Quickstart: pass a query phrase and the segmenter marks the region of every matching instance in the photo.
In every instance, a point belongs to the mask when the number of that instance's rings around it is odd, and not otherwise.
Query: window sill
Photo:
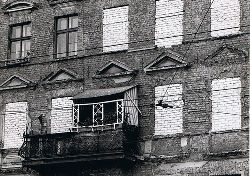
[[[81,1],[79,0],[48,0],[49,4],[53,6],[57,4],[59,4],[66,3],[74,1]]]
[[[15,67],[20,66],[26,64],[30,62],[30,59],[28,58],[20,58],[22,59],[8,60],[3,61],[4,63],[3,67]]]
[[[216,36],[212,37],[213,36],[206,38],[196,39],[192,39],[184,41],[183,40],[183,44],[196,43],[204,41],[212,41],[216,40],[229,39],[242,36],[246,34],[250,34],[245,32],[244,32],[240,32],[236,34],[232,34],[223,36],[219,36],[215,37]]]
[[[74,56],[61,57],[55,57],[55,60],[65,60],[74,59],[80,57],[77,55],[72,55]],[[55,53],[55,55],[56,55],[56,54]]]
[[[111,54],[118,53],[122,53],[125,52],[123,53],[128,52],[128,49],[122,49],[124,50],[120,50],[108,51],[103,51],[102,54]]]
[[[241,156],[245,157],[244,156],[248,157],[248,155],[249,151],[247,150],[233,150],[235,151],[231,151],[216,153],[210,153],[204,154],[204,157],[207,159],[211,160],[224,157],[224,158],[231,157],[237,157]]]
[[[240,129],[235,129],[220,131],[211,131],[210,134],[219,134],[230,133],[234,133],[244,131],[249,131],[249,128],[242,128]]]

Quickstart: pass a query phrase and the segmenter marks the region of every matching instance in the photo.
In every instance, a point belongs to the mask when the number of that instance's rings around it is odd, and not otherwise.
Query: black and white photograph
[[[249,176],[249,125],[250,21],[250,0],[0,0],[0,176]]]

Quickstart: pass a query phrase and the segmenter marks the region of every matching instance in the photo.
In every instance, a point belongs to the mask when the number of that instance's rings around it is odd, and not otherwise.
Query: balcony
[[[137,151],[136,145],[137,137],[137,127],[129,125],[117,125],[114,130],[114,125],[110,126],[106,126],[102,130],[96,129],[93,131],[86,132],[86,130],[79,132],[73,132],[52,134],[36,135],[24,135],[24,145],[20,148],[19,155],[24,158],[23,165],[26,166],[32,166],[48,164],[52,164],[72,162],[91,161],[95,160],[118,159],[129,157],[133,157],[133,156]]]
[[[29,134],[24,135],[24,143],[19,152],[19,155],[24,158],[23,162],[24,166],[34,166],[39,165],[88,161],[114,159],[131,158],[137,153],[138,123],[138,111],[136,91],[136,86],[128,86],[126,87],[103,89],[99,89],[86,91],[73,97],[73,102],[72,109],[70,104],[58,113],[52,113],[52,119],[60,114],[64,114],[67,119],[72,119],[71,124],[69,124],[70,130],[59,126],[52,126],[51,130],[52,134],[47,134],[45,128],[46,128],[44,116],[39,116],[38,118],[41,124],[41,134],[33,134],[31,129]],[[58,106],[54,100],[54,107],[60,110],[59,105]],[[63,117],[60,121],[64,121]]]

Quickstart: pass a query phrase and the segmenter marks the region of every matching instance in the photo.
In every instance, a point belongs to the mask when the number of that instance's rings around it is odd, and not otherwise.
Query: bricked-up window
[[[183,37],[183,0],[157,0],[156,3],[156,15],[155,20],[156,24],[155,29],[155,44],[160,47],[164,46],[165,47],[170,47],[173,45],[177,45],[182,43]]]
[[[128,35],[128,24],[129,26],[128,19],[128,6],[124,6],[122,7],[113,8],[109,9],[105,9],[103,12],[103,51],[105,52],[123,50],[127,50],[128,48],[128,40],[129,42]]]
[[[30,51],[31,39],[31,24],[29,23],[23,23],[25,24],[16,25],[11,27],[10,44],[10,58],[13,60],[24,58],[28,56]]]
[[[23,133],[25,132],[26,128],[27,121],[28,115],[28,103],[26,102],[16,102],[14,103],[10,103],[6,104],[5,108],[4,125],[4,148],[20,148],[23,143]]]
[[[226,79],[213,80],[212,83],[212,131],[220,131],[236,129],[241,129],[241,83],[240,78],[228,78]]]
[[[168,85],[155,87],[155,103],[157,105],[161,99],[165,105],[169,105],[169,107],[156,106],[155,109],[155,135],[164,135],[171,134],[182,133],[183,129],[183,115],[182,117],[183,111],[182,88],[182,84],[170,84],[172,85]]]
[[[51,104],[52,108],[51,113],[51,133],[60,133],[69,132],[71,127],[72,127],[72,109],[73,101],[70,99],[73,97],[65,97],[61,98],[58,98],[52,99],[52,103]]]
[[[223,36],[231,34],[235,34],[239,33],[240,27],[240,4],[239,0],[214,0],[212,5],[211,8],[211,35],[214,37]]]
[[[77,41],[78,21],[78,16],[74,15],[75,16],[70,16],[57,18],[56,23],[56,57],[59,58],[77,55]]]

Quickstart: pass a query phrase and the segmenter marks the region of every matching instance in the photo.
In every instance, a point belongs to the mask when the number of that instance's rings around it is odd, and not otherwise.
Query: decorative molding
[[[12,76],[1,84],[0,87],[0,91],[3,90],[15,89],[20,88],[25,88],[31,85],[33,83],[30,80],[23,78],[17,75],[14,75]]]
[[[247,52],[241,50],[232,46],[225,44],[227,45],[223,45],[220,47],[214,52],[206,58],[205,57],[205,61],[211,59],[220,55],[223,51],[227,50],[232,53],[235,54],[236,54],[242,57],[247,58],[248,56],[247,57]]]
[[[93,77],[94,78],[100,79],[103,78],[112,78],[115,83],[121,83],[130,81],[132,79],[133,75],[137,74],[137,70],[133,70],[123,63],[118,61],[109,61],[109,62],[99,69]]]
[[[16,12],[18,11],[31,10],[38,9],[38,4],[36,3],[25,1],[15,1],[17,2],[13,2],[6,4],[3,8],[3,9],[5,12],[6,13]]]
[[[118,77],[128,75],[135,74],[136,72],[137,71],[133,70],[127,66],[125,64],[118,61],[110,61],[110,62],[106,64],[96,72],[96,74],[92,77],[97,78],[101,78],[114,77]],[[113,67],[113,71],[112,69]]]
[[[147,72],[157,71],[164,70],[173,69],[178,68],[185,67],[189,64],[183,60],[187,60],[188,59],[183,58],[183,56],[177,53],[170,50],[166,51],[161,54],[153,61],[144,68],[144,71]]]
[[[59,4],[71,2],[76,1],[82,1],[80,0],[48,0],[48,3],[53,6]]]
[[[4,63],[3,67],[13,67],[23,65],[30,62],[30,57],[27,57],[23,58],[11,60],[10,59],[3,61],[3,65]]]
[[[66,82],[70,80],[80,80],[79,76],[75,73],[66,69],[62,69],[58,70],[58,71],[54,73],[55,72],[51,72],[48,76],[43,79],[44,84],[52,83],[61,82]]]

